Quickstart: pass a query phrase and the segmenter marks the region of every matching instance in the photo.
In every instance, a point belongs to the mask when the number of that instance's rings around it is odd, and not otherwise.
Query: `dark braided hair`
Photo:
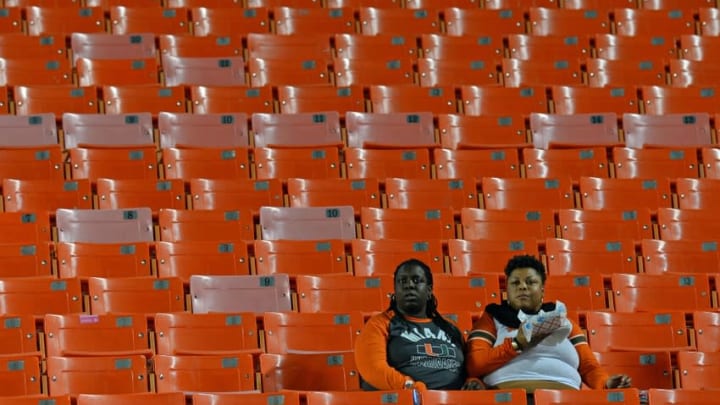
[[[431,298],[427,301],[426,310],[426,315],[442,330],[446,333],[453,343],[459,347],[463,347],[463,342],[462,335],[459,329],[440,314],[437,309],[438,303],[436,296],[433,294]],[[413,267],[418,267],[422,269],[428,285],[431,287],[433,286],[433,276],[430,267],[420,260],[412,258],[399,264],[394,273],[393,280],[395,281],[400,270]],[[393,295],[388,309],[394,312],[397,317],[400,312],[397,307],[397,303]],[[399,317],[404,320],[404,317]]]

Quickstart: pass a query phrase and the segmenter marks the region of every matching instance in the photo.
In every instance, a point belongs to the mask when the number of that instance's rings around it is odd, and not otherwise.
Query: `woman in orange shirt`
[[[483,389],[479,379],[467,378],[465,362],[465,343],[462,334],[456,326],[437,312],[437,301],[433,293],[433,277],[428,265],[416,259],[410,259],[400,264],[394,272],[394,292],[388,309],[368,320],[356,342],[355,355],[363,389],[370,390],[417,389]]]

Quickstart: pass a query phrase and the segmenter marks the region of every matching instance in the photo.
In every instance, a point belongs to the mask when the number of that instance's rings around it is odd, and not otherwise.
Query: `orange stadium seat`
[[[359,376],[352,353],[338,354],[298,354],[294,353],[282,354],[275,354],[265,353],[260,355],[260,373],[264,392],[279,392],[287,390],[322,391],[359,391]]]
[[[131,277],[113,278],[91,277],[88,281],[88,293],[90,297],[90,312],[94,315],[99,315],[111,313],[136,313],[151,317],[160,312],[173,312],[186,310],[183,289],[183,283],[181,279],[172,277],[159,278],[151,277]]]
[[[368,59],[351,59],[343,57],[337,57],[333,61],[335,84],[341,87],[356,85],[368,86],[377,84],[392,85],[399,85],[403,84],[408,85],[414,84],[414,60],[408,57],[399,59],[389,58],[380,59],[376,58]]]
[[[194,113],[204,114],[211,113],[245,113],[250,114],[256,112],[273,113],[274,105],[272,91],[272,87],[268,86],[256,88],[246,87],[242,86],[238,87],[214,86],[190,86],[190,99]]]
[[[158,355],[154,356],[154,371],[156,375],[156,385],[158,393],[178,392],[196,392],[251,391],[255,389],[254,366],[253,354],[245,353],[231,356],[215,355],[188,355],[178,356]]]
[[[328,405],[337,403],[341,403],[351,405],[358,405],[390,400],[394,403],[400,405],[410,405],[414,403],[414,397],[413,392],[405,390],[401,391],[360,392],[324,391],[326,392],[316,391],[307,393],[307,405]]]
[[[626,274],[614,273],[611,280],[613,291],[616,312],[637,312],[667,310],[682,311],[707,310],[711,309],[711,294],[709,278],[707,274],[691,273],[686,272],[682,273],[646,274]]]
[[[454,88],[448,86],[420,87],[408,85],[397,85],[393,86],[383,85],[369,85],[370,104],[374,113],[388,113],[429,111],[435,114],[439,114],[444,113],[449,114],[457,112],[457,102]]]
[[[665,10],[651,9],[619,8],[613,10],[615,27],[617,34],[624,36],[655,36],[670,35],[677,36],[691,34],[695,34],[695,26],[693,14],[690,10],[674,9],[663,9]]]
[[[709,273],[720,273],[720,258],[718,254],[716,241],[684,240],[666,240],[644,239],[641,243],[641,252],[644,272],[650,274],[682,273],[686,274]]]
[[[517,88],[529,86],[541,86],[546,84],[557,85],[578,85],[582,84],[582,75],[580,61],[573,59],[563,59],[559,58],[551,60],[532,60],[532,61],[509,58],[504,58],[502,61],[503,83],[505,87]]]
[[[609,14],[598,10],[586,10],[562,9],[551,7],[530,7],[528,16],[529,22],[529,30],[533,35],[548,36],[554,35],[569,36],[587,36],[602,33],[609,33],[611,28],[610,19]]]
[[[365,102],[363,92],[363,87],[358,85],[345,87],[307,85],[307,86],[282,85],[277,88],[279,108],[282,113],[309,113],[323,111],[337,111],[343,118],[347,111],[357,111],[361,112],[365,111]]]
[[[77,400],[77,405],[121,405],[130,402],[137,405],[181,405],[185,404],[185,394],[180,392],[158,393],[150,392],[152,393],[109,394],[79,394]]]
[[[188,285],[191,275],[237,275],[250,274],[249,259],[247,244],[242,241],[181,241],[177,242],[157,241],[155,247],[155,254],[157,262],[157,276],[162,277],[180,277],[184,283]]]
[[[248,115],[243,113],[208,113],[204,114],[160,112],[158,116],[159,145],[164,148],[183,147],[248,147],[250,143],[248,131]]]
[[[286,274],[276,274],[272,275],[246,275],[224,276],[205,276],[193,275],[190,280],[190,294],[192,298],[192,312],[201,314],[217,312],[225,313],[252,312],[257,316],[269,311],[290,311],[292,307],[290,289],[290,277]],[[338,277],[336,274],[330,277]]]
[[[226,8],[241,7],[241,2],[238,0],[168,0],[165,5],[170,8],[182,8],[203,7],[222,8]]]
[[[696,149],[686,148],[637,149],[629,148],[613,148],[613,155],[615,178],[650,178],[654,179],[695,177],[699,176],[697,155]]]
[[[245,353],[256,353],[260,351],[260,344],[255,314],[247,312],[243,313],[212,313],[202,314],[182,312],[162,313],[156,314],[154,322],[157,354],[162,355],[223,355]]]
[[[525,168],[525,177],[530,178],[571,178],[573,182],[577,182],[580,177],[609,177],[609,162],[606,150],[600,146],[582,149],[548,149],[526,148],[522,151]]]
[[[158,215],[159,235],[161,241],[177,242],[194,241],[219,241],[224,242],[231,241],[254,240],[254,229],[252,213],[248,210],[225,211],[221,210],[189,210],[161,209]]]
[[[673,369],[670,351],[655,351],[643,350],[641,351],[617,351],[599,352],[595,351],[595,355],[601,366],[611,374],[627,374],[632,380],[632,384],[636,389],[645,390],[652,388],[673,388]],[[605,392],[604,389],[596,392]]]
[[[478,181],[485,176],[505,178],[519,178],[521,174],[518,148],[468,149],[443,149],[433,150],[433,158],[436,168],[436,178],[441,179],[470,179],[474,178]]]
[[[247,147],[241,147],[229,148],[207,147],[201,148],[162,148],[162,157],[165,179],[181,179],[185,180],[195,178],[216,179],[250,179],[250,162]]]
[[[507,240],[526,240],[531,239],[540,240],[555,237],[555,231],[554,216],[552,211],[540,210],[494,210],[470,208],[463,208],[461,214],[462,238],[468,240],[490,239]]]
[[[209,36],[246,35],[250,33],[267,33],[270,29],[270,17],[268,8],[253,8],[229,7],[217,8],[209,6],[202,7],[192,7],[190,10],[190,16],[193,26],[194,35],[199,36]]]
[[[309,146],[298,148],[281,148],[259,147],[253,149],[253,154],[255,161],[255,179],[280,179],[284,182],[290,178],[340,178],[341,170],[339,151],[337,147],[313,147]]]
[[[139,7],[118,5],[110,6],[109,13],[109,19],[110,29],[113,34],[125,34],[144,33],[149,32],[157,34],[189,34],[190,30],[190,24],[188,10],[184,8]]]
[[[695,311],[692,315],[692,322],[695,333],[695,341],[698,351],[703,352],[717,352],[720,347],[720,341],[718,338],[720,335],[720,312],[714,311]]]
[[[115,179],[99,178],[96,182],[96,190],[98,198],[98,209],[117,209],[137,207],[148,207],[156,213],[161,208],[185,209],[186,205],[186,199],[183,180],[177,179],[160,180],[148,179]]]
[[[301,275],[297,277],[296,283],[298,306],[298,311],[312,313],[319,312],[345,312],[360,311],[366,314],[382,311],[388,307],[389,297],[393,290],[393,278],[391,274],[379,274],[371,277],[365,276],[309,275]]]
[[[637,113],[639,105],[638,97],[633,87],[604,87],[600,88],[576,86],[552,86],[551,90],[554,113],[560,114],[596,113],[600,111],[615,113],[619,119],[625,113]]]
[[[0,328],[0,339],[3,343],[0,353],[5,357],[11,355],[20,356],[24,355],[31,356],[36,356],[40,358],[41,354],[39,347],[37,328],[35,320],[32,315],[12,315],[8,314],[0,316],[0,320],[2,324],[2,328]]]
[[[431,178],[431,170],[430,152],[427,148],[401,149],[380,149],[358,148],[346,148],[345,153],[345,161],[347,169],[347,178],[354,179],[376,178],[382,183],[384,179],[393,177],[406,178]]]
[[[534,7],[556,7],[555,0],[485,0],[483,6],[488,9],[504,9],[511,8]]]
[[[720,59],[720,41],[719,37],[699,35],[681,35],[678,44],[680,57],[683,59],[695,61],[715,61]]]
[[[701,35],[708,36],[720,36],[720,10],[714,7],[703,7],[698,9],[699,30]]]
[[[259,212],[259,223],[261,230],[263,240],[315,240],[338,239],[348,241],[355,238],[356,232],[353,206],[291,207],[278,207],[262,206]]]
[[[143,59],[155,57],[157,54],[157,48],[155,42],[155,36],[149,33],[127,34],[111,34],[106,32],[94,33],[73,32],[70,36],[70,47],[74,63],[78,58],[97,59]]]
[[[425,87],[444,86],[467,85],[494,85],[498,84],[499,76],[499,63],[494,60],[465,59],[467,60],[447,59],[441,59],[419,58],[417,64],[418,74],[421,86]]]
[[[161,7],[161,0],[150,0],[150,3],[146,0],[86,0],[84,4],[88,7],[101,7],[107,11],[111,7],[115,6],[124,5],[130,7],[145,7],[150,6],[157,7]]]
[[[387,208],[427,209],[451,207],[458,215],[462,207],[478,207],[478,195],[475,184],[475,179],[414,179],[390,178],[385,181],[385,191],[387,198]]]
[[[475,116],[460,114],[438,114],[437,119],[437,124],[440,140],[440,147],[448,149],[497,148],[508,146],[519,148],[529,145],[526,132],[524,118],[519,114],[510,114],[502,116]]]
[[[72,87],[69,85],[60,85],[56,86],[14,86],[14,92],[15,110],[17,115],[27,115],[45,113],[52,113],[57,117],[62,117],[64,113],[79,113],[94,114],[98,112],[99,101],[97,88],[92,86],[80,87]]]
[[[479,3],[475,0],[453,0],[449,1],[445,0],[407,0],[405,6],[406,8],[415,9],[442,9],[447,7],[470,8],[468,9],[476,8]]]
[[[443,244],[440,239],[417,240],[381,239],[377,240],[361,239],[354,239],[351,241],[350,252],[354,275],[363,277],[384,274],[392,274],[399,263],[409,257],[414,257],[426,263],[434,273],[439,274],[444,273]]]
[[[330,83],[330,75],[328,66],[324,60],[308,58],[264,59],[251,55],[247,62],[250,85],[254,87],[285,85],[325,85]]]
[[[427,238],[446,240],[455,238],[455,229],[452,209],[448,207],[443,207],[432,209],[375,208],[363,207],[360,214],[360,222],[363,238],[372,240],[395,239],[414,240],[419,234]]]
[[[50,357],[65,356],[74,357],[97,356],[121,356],[142,355],[148,357],[152,355],[148,331],[147,320],[142,315],[124,314],[92,315],[80,314],[46,314],[43,321],[44,327],[46,356]]]
[[[503,48],[502,39],[499,35],[490,36],[476,35],[456,36],[452,36],[440,34],[425,34],[421,36],[421,47],[424,57],[432,60],[479,61],[485,61],[498,66],[503,54]]]
[[[148,242],[153,242],[153,225],[151,209],[144,207],[129,209],[107,209],[103,210],[81,209],[58,209],[56,213],[56,222],[59,242],[117,243]]]
[[[482,177],[480,188],[483,196],[483,206],[487,209],[501,210],[505,209],[514,210],[527,210],[531,209],[546,210],[566,209],[575,207],[574,194],[571,183],[567,177],[563,178],[545,179]],[[527,195],[533,195],[532,202],[527,199]]]
[[[717,232],[720,228],[720,223],[713,214],[714,210],[661,208],[657,212],[657,222],[659,234],[661,240],[691,240],[710,241],[716,238]]]
[[[677,207],[681,209],[711,209],[717,206],[716,204],[720,202],[720,180],[711,178],[679,178],[675,180],[678,202]]]
[[[354,12],[353,8],[348,7],[327,9],[328,8],[296,8],[283,6],[273,8],[273,20],[275,24],[275,32],[279,35],[290,35],[321,34],[332,35],[340,33],[354,33],[356,30]]]
[[[464,312],[470,312],[476,314],[480,314],[488,304],[493,303],[499,304],[501,300],[500,276],[496,274],[471,274],[464,276],[457,275],[449,276],[439,276],[434,279],[435,288],[433,294],[437,296],[439,302],[442,302],[442,310],[453,313]]]
[[[223,36],[214,35],[210,36],[173,35],[158,35],[159,50],[161,57],[170,56],[185,58],[187,57],[194,58],[241,58],[243,55],[242,35],[238,34]],[[165,64],[165,60],[163,58],[163,68]]]
[[[354,8],[367,7],[390,8],[396,8],[402,6],[401,2],[397,0],[326,0],[324,6],[327,8],[331,8],[350,7]]]
[[[8,33],[23,34],[23,25],[24,23],[22,13],[22,8],[18,7],[6,7],[2,8],[2,12],[0,16],[0,32],[4,33]]]
[[[340,239],[329,239],[325,240],[257,240],[253,241],[256,274],[269,275],[280,273],[289,274],[292,278],[304,274],[344,274],[348,273],[345,250],[345,242]]]
[[[709,148],[701,148],[701,159],[704,165],[704,173],[705,177],[710,178],[720,178],[720,174],[718,171],[720,168],[720,148]]]
[[[591,348],[596,352],[636,351],[640,350],[655,351],[674,351],[685,350],[691,347],[684,314],[678,311],[664,312],[660,311],[621,313],[616,312],[592,311],[586,314],[588,337]],[[639,331],[650,333],[655,338],[651,340],[639,338]]]
[[[609,10],[613,8],[622,8],[627,7],[636,8],[637,4],[636,0],[564,0],[562,7],[569,9],[591,9],[604,11],[605,10]]]
[[[696,148],[710,146],[711,142],[710,118],[707,113],[691,113],[687,114],[668,114],[658,115],[636,114],[623,114],[623,125],[625,144],[631,148],[666,147],[692,147]]]
[[[50,213],[42,211],[37,212],[6,212],[0,213],[0,243],[7,244],[15,244],[19,243],[32,244],[37,244],[43,242],[48,242],[52,240],[52,234],[50,226]]]
[[[105,103],[105,113],[110,114],[115,114],[149,112],[156,116],[160,111],[169,112],[186,112],[187,108],[185,94],[185,88],[180,86],[172,87],[164,87],[159,84],[155,85],[119,86],[110,85],[102,87],[102,96]]]
[[[258,113],[252,113],[251,122],[255,147],[262,148],[297,147],[317,147],[334,146],[338,147],[342,145],[340,114],[336,111],[298,113],[293,114],[287,113],[280,114]]]
[[[641,404],[640,399],[639,391],[634,388],[627,389],[600,390],[596,391],[572,391],[560,390],[540,389],[535,391],[535,405],[562,405],[576,403],[590,403],[599,405],[606,404],[614,404],[637,405]]]
[[[193,405],[264,405],[278,401],[285,405],[300,405],[300,393],[296,391],[288,391],[284,392],[265,393],[257,392],[239,392],[235,393],[231,392],[217,393],[196,393],[192,394]]]
[[[528,115],[533,112],[544,113],[548,112],[548,105],[545,88],[541,86],[531,87],[510,88],[495,86],[481,86],[465,85],[460,87],[461,98],[463,105],[465,114],[475,116],[490,115],[503,116],[520,114],[524,115]]]
[[[83,312],[81,285],[79,279],[68,279],[60,280],[44,276],[37,277],[7,278],[0,280],[0,312],[4,314],[31,315],[38,320],[48,313],[62,314],[79,313]]]
[[[158,75],[160,67],[155,57],[140,59],[90,59],[81,57],[77,59],[76,66],[79,82],[81,86],[119,86],[153,84],[161,83]]]
[[[711,87],[715,86],[714,77],[716,77],[719,71],[716,65],[711,61],[694,61],[682,59],[673,59],[668,62],[668,69],[671,85],[675,87]]]
[[[659,405],[669,405],[673,404],[684,405],[690,405],[698,403],[711,403],[716,400],[717,393],[713,392],[713,390],[693,389],[679,389],[681,388],[667,389],[652,388],[648,390],[648,402]]]
[[[654,61],[662,61],[668,59],[677,57],[677,50],[674,39],[670,36],[634,36],[610,34],[596,34],[592,39],[594,43],[595,57],[600,59],[613,60]]]
[[[715,0],[694,0],[690,1],[676,0],[640,0],[640,8],[647,9],[661,10],[678,9],[689,10],[698,8],[715,6]]]
[[[561,236],[565,239],[612,240],[630,239],[636,241],[643,239],[651,239],[653,235],[653,226],[649,209],[645,208],[631,208],[627,210],[608,209],[604,210],[592,210],[574,209],[558,210],[558,222]]]
[[[680,387],[684,389],[693,389],[716,390],[720,387],[720,353],[716,352],[696,352],[687,351],[678,353],[677,358],[677,364],[679,372]]]
[[[321,34],[287,35],[278,35],[271,33],[249,33],[247,36],[247,52],[250,59],[257,58],[264,60],[271,60],[276,62],[279,60],[308,61],[317,61],[318,63],[325,64],[331,62],[333,55],[329,36]]]
[[[525,23],[523,15],[523,10],[519,8],[514,9],[510,8],[484,9],[451,7],[443,10],[447,33],[449,36],[472,36],[481,37],[491,35],[495,35],[498,33],[516,34],[525,33]]]
[[[362,313],[358,312],[336,313],[298,313],[266,312],[263,317],[263,326],[265,334],[265,344],[266,352],[279,354],[294,353],[351,353],[354,349],[355,341],[364,325],[364,318]]]
[[[246,82],[246,78],[244,61],[242,57],[191,57],[175,56],[164,54],[162,57],[162,68],[164,75],[165,84],[168,86],[183,86],[202,85],[233,86],[244,85]]]
[[[640,91],[645,114],[659,115],[672,114],[713,113],[720,110],[720,97],[717,97],[715,88],[711,87],[689,87],[685,88],[681,87],[655,86],[641,86]]]
[[[1,358],[0,363],[2,367],[2,372],[0,372],[0,380],[2,384],[0,391],[4,397],[9,397],[10,403],[14,405],[19,403],[18,397],[38,396],[43,395],[43,399],[49,399],[42,394],[42,382],[40,364],[40,358],[36,356],[32,356],[14,355]],[[36,403],[39,400],[35,399]]]
[[[34,36],[45,34],[56,34],[69,36],[73,32],[105,32],[105,21],[102,7],[46,7],[34,5],[29,6],[24,9],[26,16],[28,34]]]
[[[50,58],[8,58],[4,57],[0,58],[0,85],[5,86],[28,85],[28,86],[41,85],[68,85],[72,84],[72,67],[70,62],[64,55]]]
[[[257,180],[253,179],[210,179],[196,178],[190,180],[190,193],[192,198],[193,210],[224,210],[249,209],[256,213],[261,206],[283,206],[283,198],[282,182],[278,179]]]
[[[347,143],[350,148],[430,148],[436,146],[432,113],[425,110],[414,110],[410,112],[376,112],[372,113],[356,112],[348,112],[346,116],[345,125],[347,132]]]
[[[61,56],[66,56],[67,51],[64,36],[57,34],[47,34],[35,36],[23,35],[19,35],[16,33],[8,33],[0,31],[0,47],[3,57],[10,58],[51,58]],[[10,11],[6,7],[3,11]]]
[[[151,242],[123,243],[62,242],[57,242],[55,250],[58,263],[58,274],[60,278],[78,278],[85,282],[90,277],[121,277],[148,276],[152,275],[151,266]]]
[[[360,7],[358,17],[360,32],[366,35],[387,34],[418,36],[422,34],[435,33],[441,33],[441,28],[440,19],[438,14],[435,10],[418,9],[381,8],[371,7]]]
[[[382,33],[370,36],[357,33],[338,33],[333,36],[335,55],[340,58],[357,59],[373,58],[392,59],[404,59],[408,58],[413,59],[417,57],[417,45],[415,36]]]
[[[359,212],[361,207],[380,207],[382,203],[378,178],[356,179],[318,179],[290,178],[287,182],[287,193],[290,207],[332,206],[343,205],[352,205],[356,216]]]
[[[448,244],[448,253],[450,264],[450,271],[453,276],[481,275],[490,273],[503,275],[505,265],[512,256],[523,254],[538,255],[538,245],[534,239],[518,239],[514,240],[504,239],[488,239],[471,240],[461,239],[449,239]]]
[[[611,178],[581,177],[579,183],[580,199],[585,210],[628,210],[649,209],[653,211],[671,206],[672,202],[669,180],[665,179],[619,178]]]
[[[266,7],[267,8],[278,7],[282,5],[291,7],[296,8],[306,8],[321,7],[322,5],[320,1],[316,0],[246,0],[245,7],[250,8]]]
[[[0,265],[2,265],[2,270],[0,270],[0,278],[21,277],[52,276],[51,243],[45,242],[44,243],[28,244],[16,243],[0,245]]]
[[[565,36],[559,35],[543,36],[524,34],[510,34],[507,36],[508,44],[509,57],[515,59],[540,61],[545,60],[584,59],[590,56],[590,42],[587,38],[575,36]]]
[[[62,117],[63,137],[65,148],[72,148],[88,146],[118,146],[141,145],[154,145],[152,117],[150,113],[124,114],[109,115],[93,113],[94,114],[63,113]]]
[[[51,395],[68,395],[76,397],[80,394],[104,394],[149,392],[147,361],[143,355],[132,355],[128,356],[103,356],[81,357],[47,357],[47,368],[49,391]]]
[[[547,300],[551,302],[559,301],[563,302],[571,313],[580,313],[584,314],[588,311],[605,311],[609,309],[606,298],[603,277],[599,274],[569,274],[556,274],[549,277],[546,284],[545,295]]]
[[[505,389],[501,390],[467,391],[461,390],[430,390],[422,392],[422,399],[424,404],[431,405],[449,405],[459,403],[465,403],[475,401],[480,401],[484,403],[496,405],[500,404],[515,405],[527,405],[527,399],[525,391],[521,389]]]
[[[3,180],[2,187],[4,197],[4,211],[9,212],[37,212],[46,210],[52,212],[59,208],[76,208],[91,209],[93,204],[92,197],[91,184],[87,179],[73,180],[24,180],[7,178]]]
[[[648,86],[658,85],[659,86],[666,85],[666,76],[664,63],[652,60],[648,61],[642,60],[613,60],[592,58],[594,59],[587,59],[585,63],[587,79],[587,84],[591,87],[629,87],[641,85]]]
[[[634,239],[610,240],[588,239],[567,239],[549,238],[545,242],[548,272],[551,276],[567,274],[601,274],[606,276],[612,273],[638,273],[638,267]]]
[[[69,150],[71,172],[73,179],[89,179],[93,183],[99,178],[157,179],[157,159],[154,146],[145,146],[139,145],[135,147],[93,147],[89,148],[77,147]]]

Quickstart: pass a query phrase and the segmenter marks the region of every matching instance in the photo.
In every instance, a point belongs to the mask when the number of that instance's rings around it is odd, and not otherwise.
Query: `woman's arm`
[[[484,313],[480,319],[476,322],[468,340],[467,369],[469,376],[481,378],[506,364],[510,360],[519,354],[512,346],[512,339],[507,339],[500,345],[494,347],[497,332],[493,318],[488,313]]]
[[[606,382],[608,379],[608,375],[600,365],[590,347],[586,337],[582,330],[578,325],[571,321],[573,326],[569,338],[571,342],[574,346],[579,356],[579,366],[578,370],[583,382],[589,387],[593,389],[601,389],[606,388]]]
[[[372,317],[365,325],[356,341],[355,348],[355,361],[362,379],[375,388],[379,390],[383,390],[404,389],[406,381],[411,380],[411,378],[401,373],[387,363],[387,348],[389,317],[384,313]]]

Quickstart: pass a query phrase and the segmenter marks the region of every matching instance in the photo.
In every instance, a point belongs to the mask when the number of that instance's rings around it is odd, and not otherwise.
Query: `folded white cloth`
[[[518,318],[521,322],[520,332],[524,335],[527,341],[530,342],[533,335],[550,333],[549,335],[538,344],[544,345],[553,346],[558,344],[568,337],[572,329],[572,324],[567,318],[567,310],[565,304],[560,301],[556,301],[556,306],[555,310],[546,312],[542,310],[537,314],[529,315],[520,310],[518,314]]]

